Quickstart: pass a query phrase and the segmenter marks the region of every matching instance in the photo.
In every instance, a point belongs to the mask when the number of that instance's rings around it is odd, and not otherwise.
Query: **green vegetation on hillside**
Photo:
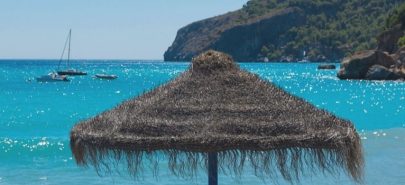
[[[395,26],[396,25],[401,24],[403,30],[404,28],[405,30],[405,3],[402,4],[402,5],[397,8],[391,13],[387,19],[386,24],[386,28],[389,29]],[[399,47],[401,47],[405,46],[405,36],[404,36],[400,38],[397,43]]]
[[[282,57],[289,57],[295,59],[299,59],[304,57],[304,50],[306,53],[306,57],[312,60],[333,59],[339,59],[357,50],[363,50],[376,48],[377,44],[375,37],[383,30],[385,26],[394,24],[405,20],[405,11],[396,10],[393,14],[393,18],[386,22],[388,13],[403,1],[399,0],[250,0],[239,13],[239,21],[245,21],[260,16],[278,9],[289,7],[297,7],[303,10],[306,16],[306,22],[301,26],[294,27],[285,33],[279,36],[278,42],[266,43],[262,48],[261,53],[262,57],[267,57],[271,60],[278,60]],[[404,4],[401,9],[405,10]]]
[[[389,16],[387,19],[386,23],[386,27],[389,28],[390,28],[398,24],[402,24],[402,26],[405,26],[405,3],[402,4],[402,5],[395,9],[394,10]]]

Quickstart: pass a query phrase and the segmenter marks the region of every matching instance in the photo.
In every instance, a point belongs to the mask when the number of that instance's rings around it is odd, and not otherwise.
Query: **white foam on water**
[[[41,180],[45,180],[49,179],[45,176],[43,177],[38,178]]]

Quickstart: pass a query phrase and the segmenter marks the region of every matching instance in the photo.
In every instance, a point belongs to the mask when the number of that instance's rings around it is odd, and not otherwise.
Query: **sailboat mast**
[[[67,66],[69,70],[70,53],[71,51],[70,47],[71,49],[71,38],[72,32],[70,28],[69,35],[69,40],[68,53]]]
[[[70,40],[69,36],[70,38],[70,31],[66,39],[62,52],[61,56],[59,61],[57,70],[61,69],[60,68],[60,66],[62,62],[66,49],[69,39]]]

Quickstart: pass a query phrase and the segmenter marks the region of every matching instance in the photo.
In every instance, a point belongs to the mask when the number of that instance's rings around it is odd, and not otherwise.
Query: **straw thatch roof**
[[[272,84],[259,78],[258,76],[242,70],[232,60],[230,56],[214,51],[208,51],[194,59],[190,68],[174,80],[134,99],[125,102],[111,110],[76,125],[71,132],[71,148],[78,165],[91,165],[97,168],[110,169],[110,162],[126,160],[130,174],[136,175],[141,172],[144,158],[157,163],[161,154],[168,156],[170,168],[175,174],[185,176],[193,175],[200,163],[205,164],[206,152],[218,152],[219,166],[224,171],[231,171],[240,174],[246,162],[252,165],[257,175],[273,175],[279,172],[287,181],[293,181],[308,170],[335,173],[342,169],[357,181],[361,181],[363,166],[362,146],[356,130],[350,122],[340,119],[325,111],[318,109],[304,100],[291,95]]]

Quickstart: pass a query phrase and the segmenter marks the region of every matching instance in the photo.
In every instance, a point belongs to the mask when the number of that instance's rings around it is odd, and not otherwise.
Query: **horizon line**
[[[109,58],[104,59],[102,58],[80,58],[76,59],[70,59],[70,61],[81,60],[125,60],[130,61],[130,60],[147,61],[164,61],[164,59],[125,59],[115,58],[117,59]],[[54,60],[58,61],[62,59],[50,58],[0,58],[0,60],[50,60],[54,61]],[[61,60],[65,61],[68,59],[63,59]]]

